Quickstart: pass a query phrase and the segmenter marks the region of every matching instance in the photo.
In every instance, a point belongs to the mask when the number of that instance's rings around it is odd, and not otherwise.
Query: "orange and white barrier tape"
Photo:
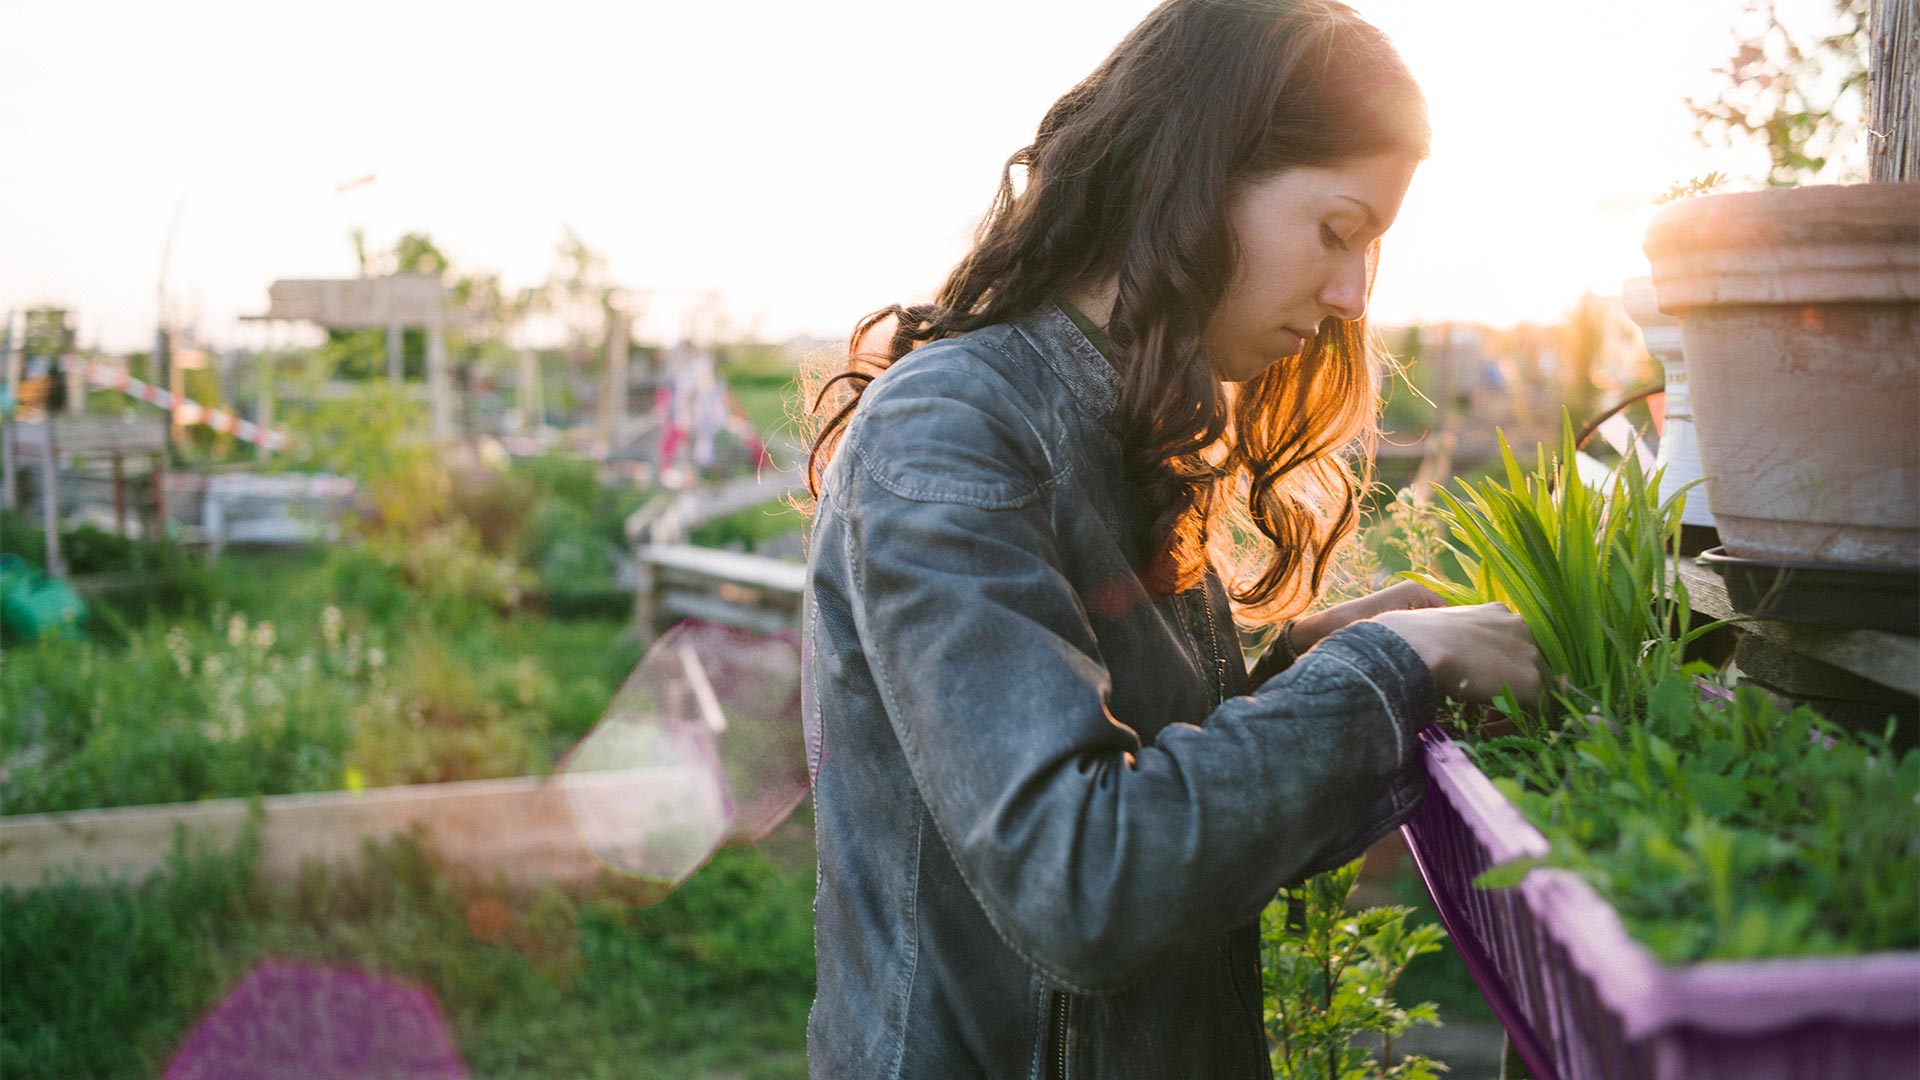
[[[186,398],[175,405],[174,396],[168,391],[132,377],[127,373],[96,361],[87,361],[86,378],[95,386],[118,391],[151,405],[172,411],[180,424],[198,424],[270,450],[284,450],[291,446],[291,440],[282,433],[270,431],[224,410],[209,407]]]

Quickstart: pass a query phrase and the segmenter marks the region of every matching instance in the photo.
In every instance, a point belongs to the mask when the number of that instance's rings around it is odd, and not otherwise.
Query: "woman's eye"
[[[1329,247],[1345,252],[1349,247],[1334,231],[1330,226],[1323,224],[1321,228],[1323,240]]]

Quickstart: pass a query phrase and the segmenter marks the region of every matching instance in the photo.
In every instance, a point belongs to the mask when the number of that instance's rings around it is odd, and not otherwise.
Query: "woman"
[[[816,933],[819,986],[808,1029],[814,1077],[1270,1077],[1258,965],[1258,914],[1282,886],[1349,860],[1412,813],[1425,787],[1414,732],[1432,721],[1438,686],[1470,701],[1538,691],[1537,653],[1520,620],[1498,605],[1450,610],[1410,584],[1296,619],[1249,673],[1233,616],[1264,626],[1306,609],[1355,519],[1356,480],[1339,453],[1372,433],[1377,372],[1362,322],[1373,257],[1428,143],[1423,99],[1383,36],[1332,0],[1169,0],[1044,117],[1032,145],[1015,154],[974,246],[929,306],[888,308],[862,322],[813,449],[814,520],[805,622],[807,719],[819,858]]]

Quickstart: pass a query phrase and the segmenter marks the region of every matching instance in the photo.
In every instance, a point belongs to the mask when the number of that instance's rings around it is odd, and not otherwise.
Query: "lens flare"
[[[800,723],[800,651],[791,635],[762,635],[689,621],[662,634],[618,692],[604,717],[568,756],[561,769],[561,784],[574,820],[592,854],[607,867],[672,887],[689,877],[729,838],[753,843],[767,835],[791,814],[809,789]]]
[[[264,1080],[294,1076],[328,1080],[401,1075],[419,1080],[452,1080],[469,1076],[429,990],[350,968],[289,961],[262,962],[227,994],[187,1038],[164,1074],[166,1080]]]

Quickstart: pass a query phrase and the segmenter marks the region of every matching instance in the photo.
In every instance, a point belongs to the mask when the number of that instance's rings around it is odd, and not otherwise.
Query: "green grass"
[[[677,891],[661,899],[637,883],[609,876],[588,888],[515,889],[454,875],[408,840],[368,848],[358,866],[332,871],[311,867],[293,884],[262,880],[246,841],[232,852],[176,851],[168,868],[138,886],[61,880],[37,889],[0,891],[0,954],[8,974],[0,983],[0,1074],[11,1079],[156,1076],[198,1020],[230,986],[265,957],[347,965],[431,988],[472,1075],[482,1077],[804,1078],[804,1031],[813,989],[811,832],[806,809],[756,849],[726,849]]]

